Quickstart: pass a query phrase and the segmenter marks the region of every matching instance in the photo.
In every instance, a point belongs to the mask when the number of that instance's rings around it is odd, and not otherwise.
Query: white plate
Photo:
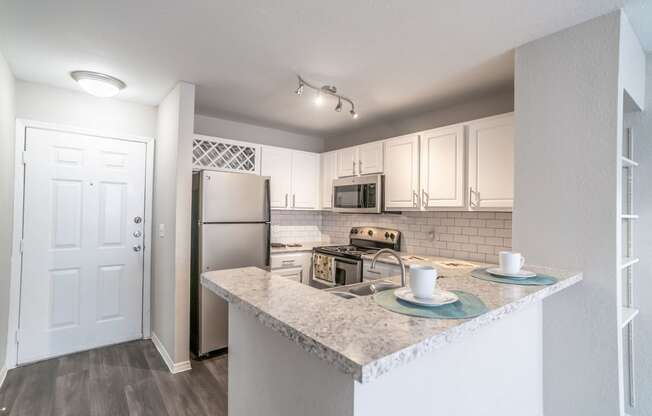
[[[453,303],[459,300],[458,296],[452,292],[436,289],[433,298],[429,299],[416,298],[409,287],[404,287],[394,291],[395,296],[400,299],[410,303],[422,306],[440,306]]]
[[[536,273],[529,271],[525,270],[521,270],[515,274],[510,274],[502,271],[500,268],[496,267],[497,268],[488,268],[486,271],[491,274],[496,276],[503,277],[522,279],[533,277],[536,277]]]

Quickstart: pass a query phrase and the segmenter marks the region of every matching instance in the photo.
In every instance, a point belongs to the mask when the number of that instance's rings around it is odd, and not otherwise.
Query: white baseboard
[[[0,369],[0,388],[1,388],[6,378],[8,370],[6,365],[1,368]]]
[[[191,370],[191,365],[190,361],[186,361],[177,363],[174,362],[162,343],[154,332],[151,332],[151,339],[162,358],[168,367],[171,373],[174,374],[182,372]]]

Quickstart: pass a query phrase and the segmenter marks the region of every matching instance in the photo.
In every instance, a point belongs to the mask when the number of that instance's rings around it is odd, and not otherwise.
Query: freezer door
[[[267,222],[270,218],[269,193],[269,178],[249,174],[209,171],[201,171],[201,222],[208,223],[231,222]]]
[[[232,223],[230,224],[201,224],[200,229],[200,272],[251,266],[268,266],[270,261],[270,223]],[[199,354],[202,355],[228,346],[228,306],[225,301],[210,291],[200,286],[199,301]]]

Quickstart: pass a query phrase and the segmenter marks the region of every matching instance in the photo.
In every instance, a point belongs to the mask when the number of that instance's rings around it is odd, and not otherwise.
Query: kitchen
[[[517,11],[510,5],[402,3],[306,5],[291,1],[278,4],[198,2],[195,9],[167,0],[155,6],[128,4],[112,9],[72,1],[47,10],[31,2],[9,2],[0,14],[0,153],[4,156],[0,197],[4,212],[0,250],[0,411],[9,414],[180,414],[360,415],[422,412],[428,414],[643,415],[652,407],[647,360],[649,286],[643,278],[650,269],[648,232],[648,198],[650,81],[648,11],[640,1],[576,2],[545,7],[532,1]],[[379,26],[396,29],[379,43]],[[450,24],[465,21],[464,31]]]

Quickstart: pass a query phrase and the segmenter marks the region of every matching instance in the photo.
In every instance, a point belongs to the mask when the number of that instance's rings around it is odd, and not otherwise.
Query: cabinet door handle
[[[428,206],[429,194],[424,190],[426,189],[422,189],[422,200],[423,206],[424,208],[428,208]]]
[[[419,194],[417,191],[413,190],[413,207],[418,208],[419,206]]]
[[[352,172],[354,176],[356,173],[356,163],[354,159],[352,162]]]
[[[479,192],[473,190],[473,187],[470,187],[469,190],[469,204],[471,208],[475,208],[479,207],[479,204],[475,203],[474,202],[474,195],[476,196],[476,200],[480,199],[479,198]]]
[[[358,162],[358,173],[361,174],[362,174],[362,162],[360,159]]]
[[[285,197],[285,206],[287,209],[288,205],[288,195],[286,192]]]
[[[295,207],[296,207],[296,196],[297,195],[293,194],[292,202],[292,206]]]

